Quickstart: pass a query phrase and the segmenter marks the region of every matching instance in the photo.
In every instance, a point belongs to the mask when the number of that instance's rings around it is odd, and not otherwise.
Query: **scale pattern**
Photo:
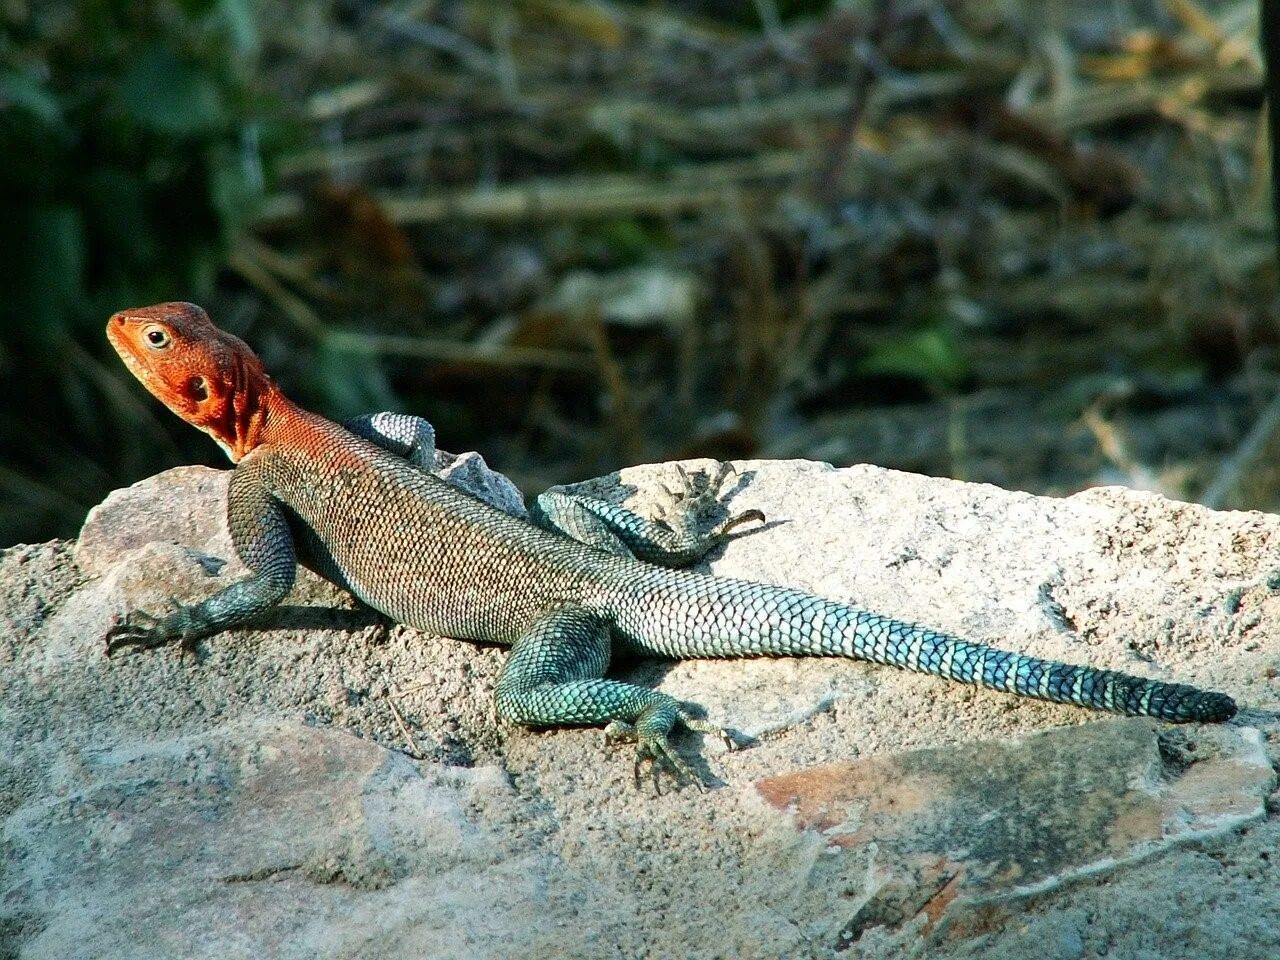
[[[718,534],[700,535],[693,527],[661,525],[615,504],[598,499],[549,490],[537,497],[530,511],[530,520],[545,529],[553,530],[609,553],[670,567],[681,567],[695,563],[707,553],[709,542]]]
[[[218,330],[194,304],[166,304],[115,315],[107,333],[131,371],[177,414],[210,433],[237,462],[227,506],[231,538],[252,575],[209,598],[159,618],[139,611],[109,631],[106,647],[193,640],[239,624],[279,601],[292,582],[296,562],[302,562],[399,622],[446,636],[502,643],[513,647],[496,692],[499,715],[529,726],[608,723],[608,733],[638,740],[640,757],[689,778],[693,772],[669,750],[666,737],[675,724],[711,732],[668,695],[604,677],[613,648],[667,657],[840,656],[873,661],[1021,695],[1179,722],[1228,720],[1237,710],[1230,697],[1185,686],[1006,652],[792,589],[661,567],[639,556],[679,566],[725,539],[729,528],[749,515],[731,518],[697,544],[654,534],[654,525],[612,507],[567,505],[578,519],[551,531],[493,508],[404,459],[404,438],[364,439],[287,401],[243,342]],[[408,436],[427,436],[411,424]]]
[[[598,680],[607,669],[610,638],[630,652],[676,658],[763,656],[840,656],[876,662],[1026,696],[1178,722],[1224,720],[1236,712],[1231,698],[1195,688],[1007,652],[792,589],[661,567],[592,548],[502,513],[320,417],[304,413],[277,442],[260,447],[240,462],[227,517],[234,540],[255,577],[201,604],[199,620],[222,628],[278,600],[296,541],[300,560],[396,620],[440,635],[517,645],[505,672],[499,711],[517,723],[548,725],[631,721],[665,697],[630,684]],[[292,536],[268,521],[264,503],[282,504]]]
[[[882,663],[1025,696],[1180,722],[1224,720],[1235,712],[1231,698],[1189,687],[1003,651],[788,588],[666,568],[595,549],[504,514],[320,418],[306,414],[295,440],[264,447],[241,463],[295,515],[304,560],[396,620],[443,635],[521,645],[507,669],[507,690],[525,691],[540,704],[531,714],[514,708],[510,694],[499,701],[501,711],[516,721],[546,725],[631,720],[652,701],[624,683],[583,685],[588,664],[598,678],[607,670],[609,634],[631,652],[676,658],[762,656],[842,656]],[[260,514],[250,511],[232,527],[261,525]],[[605,655],[588,654],[588,633],[605,647]],[[327,454],[297,453],[318,446]]]
[[[1230,697],[1192,687],[1012,653],[784,587],[675,571],[656,571],[632,584],[615,614],[618,632],[642,650],[674,658],[755,656],[842,656],[889,665],[1025,696],[1133,715],[1146,715],[1177,722],[1226,720],[1237,711]]]

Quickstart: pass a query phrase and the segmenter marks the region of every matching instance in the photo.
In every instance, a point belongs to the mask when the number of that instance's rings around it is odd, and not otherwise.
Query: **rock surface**
[[[637,793],[628,754],[603,754],[598,730],[525,731],[497,724],[490,703],[503,652],[392,626],[309,574],[262,623],[206,640],[196,658],[169,649],[105,659],[100,638],[115,614],[203,597],[242,572],[222,529],[224,473],[183,467],[119,492],[89,517],[79,543],[12,547],[0,554],[0,728],[10,748],[0,763],[0,957],[588,957],[1273,958],[1280,955],[1280,890],[1273,865],[1280,829],[1274,768],[1280,753],[1280,598],[1273,587],[1280,517],[1215,511],[1113,488],[1056,500],[866,467],[749,462],[740,464],[731,510],[763,509],[769,522],[713,555],[712,572],[785,583],[1016,650],[1223,689],[1242,703],[1230,725],[1174,727],[1011,697],[867,664],[812,660],[621,664],[619,672],[705,706],[711,716],[757,739],[750,749],[727,753],[710,739],[682,736],[677,745],[714,784],[709,792]],[[674,465],[649,465],[579,486],[646,511],[677,478]]]

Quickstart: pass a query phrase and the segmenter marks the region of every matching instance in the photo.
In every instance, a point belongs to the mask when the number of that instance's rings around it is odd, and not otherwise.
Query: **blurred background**
[[[227,464],[214,445],[150,399],[108,349],[101,330],[113,310],[168,299],[194,300],[253,346],[293,398],[334,418],[386,408],[426,415],[447,450],[479,449],[528,492],[638,462],[699,455],[863,461],[1049,494],[1120,482],[1218,506],[1280,507],[1280,333],[1257,0],[846,0],[397,0],[0,0],[0,545],[74,535],[86,511],[111,489],[180,463]]]

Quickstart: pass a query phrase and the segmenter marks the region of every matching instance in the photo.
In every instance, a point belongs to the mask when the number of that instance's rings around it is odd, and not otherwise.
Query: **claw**
[[[714,477],[710,482],[709,487],[710,491],[718,497],[719,492],[725,481],[730,475],[736,475],[736,469],[730,461],[722,461],[720,464]]]
[[[719,726],[709,721],[699,719],[682,710],[679,715],[680,722],[688,729],[701,733],[716,736],[725,747],[728,752],[733,752],[737,750],[739,745],[728,729]]]
[[[604,741],[606,749],[625,742],[636,742],[636,747],[633,768],[633,779],[636,789],[640,789],[643,768],[648,764],[656,795],[662,795],[662,773],[668,774],[678,788],[692,782],[701,792],[706,792],[706,784],[694,769],[677,754],[670,744],[665,733],[643,731],[644,723],[640,724],[642,732],[638,732],[636,724],[615,718],[604,729]],[[675,722],[693,731],[717,736],[729,752],[739,747],[728,730],[708,721],[697,718],[684,708],[677,708]]]
[[[134,645],[145,647],[159,646],[169,638],[160,628],[163,619],[142,610],[135,610],[122,619],[117,615],[103,637],[108,658],[119,647]]]
[[[176,639],[180,641],[183,655],[195,652],[195,645],[204,633],[193,627],[193,619],[190,615],[191,608],[184,607],[175,597],[169,597],[170,612],[162,617],[143,610],[134,610],[123,617],[115,616],[103,638],[108,658],[120,647],[135,646],[143,648],[155,648]]]
[[[666,484],[658,484],[669,501],[663,510],[667,524],[673,528],[691,528],[691,517],[710,504],[721,504],[723,488],[727,477],[736,476],[736,469],[731,462],[721,462],[712,476],[701,470],[691,474],[680,464],[675,465],[684,491],[680,493],[673,492]],[[729,517],[706,536],[714,541],[726,540],[726,535],[735,528],[745,523],[753,521],[766,522],[765,514],[756,508]]]
[[[694,483],[689,474],[684,468],[683,465],[677,464],[676,468],[684,489],[684,494],[686,498],[692,499],[696,497],[696,493],[694,487]],[[698,476],[702,477],[706,474],[699,472]]]
[[[762,523],[767,522],[765,515],[762,511],[754,508],[732,516],[718,527],[714,536],[726,537],[733,528],[756,519]]]
[[[677,788],[692,782],[702,793],[706,790],[705,784],[692,768],[671,749],[665,738],[653,738],[641,741],[637,749],[633,773],[636,789],[640,788],[640,771],[646,760],[650,765],[650,770],[653,781],[655,795],[661,796],[661,773],[665,772],[670,775]]]

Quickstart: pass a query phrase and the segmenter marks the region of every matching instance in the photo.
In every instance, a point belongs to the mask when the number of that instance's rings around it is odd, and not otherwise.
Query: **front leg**
[[[251,464],[243,464],[233,472],[228,493],[227,516],[233,547],[251,572],[249,577],[234,583],[205,600],[191,605],[183,605],[162,616],[136,610],[107,631],[105,641],[107,655],[124,646],[153,647],[175,639],[188,649],[198,640],[242,623],[278,603],[292,587],[296,574],[296,557],[294,541],[283,509],[255,475]]]
[[[383,449],[403,458],[411,464],[434,475],[455,487],[511,515],[526,519],[523,495],[505,475],[489,467],[478,453],[472,452],[456,455],[435,447],[435,429],[426,419],[406,414],[383,412],[358,416],[343,422],[344,428]]]
[[[437,471],[437,453],[434,428],[430,422],[417,416],[388,412],[358,415],[341,423],[345,429],[366,440],[405,459],[412,464],[431,473]]]

